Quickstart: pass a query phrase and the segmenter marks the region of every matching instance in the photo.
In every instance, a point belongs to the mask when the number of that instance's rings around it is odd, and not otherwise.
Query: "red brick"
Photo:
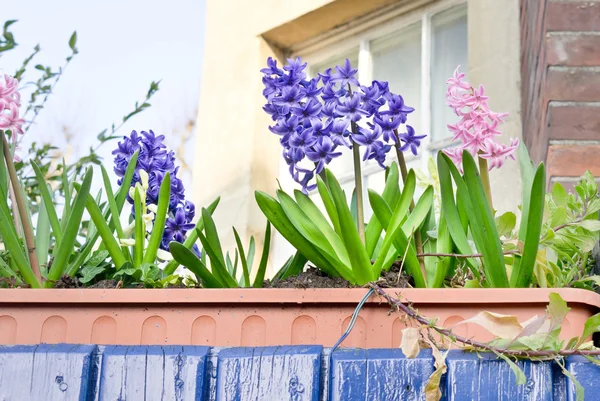
[[[562,2],[556,1],[551,1],[547,4],[546,23],[547,31],[600,31],[600,1]]]
[[[573,66],[600,66],[600,35],[553,35],[546,38],[546,47],[547,61],[548,65]]]
[[[550,104],[548,110],[548,125],[547,132],[550,140],[554,140],[558,139],[571,140],[600,140],[600,106],[559,106]]]
[[[563,70],[550,69],[547,73],[546,88],[546,99],[550,101],[554,100],[563,101],[596,101],[600,100],[600,71],[576,68],[570,68]]]
[[[582,176],[589,169],[594,176],[600,176],[600,145],[551,145],[548,150],[547,163],[547,177],[577,177]]]

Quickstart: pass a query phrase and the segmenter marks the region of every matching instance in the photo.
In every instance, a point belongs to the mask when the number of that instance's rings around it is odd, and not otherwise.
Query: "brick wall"
[[[524,138],[534,159],[547,162],[548,182],[559,181],[570,184],[589,169],[595,176],[600,177],[600,0],[522,0],[521,5],[523,108]]]

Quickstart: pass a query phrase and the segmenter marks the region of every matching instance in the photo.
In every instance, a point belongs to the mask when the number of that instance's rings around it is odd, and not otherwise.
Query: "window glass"
[[[421,102],[421,24],[417,23],[403,30],[375,40],[370,43],[370,50],[372,55],[373,79],[388,81],[390,90],[394,93],[401,95],[408,106],[416,108],[414,112],[409,115],[407,123],[414,127],[416,132],[420,134]]]
[[[447,124],[454,124],[458,118],[451,108],[446,106],[445,94],[446,90],[446,81],[453,73],[457,66],[461,64],[461,71],[466,73],[468,60],[467,29],[467,20],[466,7],[460,6],[437,14],[432,17],[431,80],[431,141],[433,142],[448,138],[452,135],[447,128]]]

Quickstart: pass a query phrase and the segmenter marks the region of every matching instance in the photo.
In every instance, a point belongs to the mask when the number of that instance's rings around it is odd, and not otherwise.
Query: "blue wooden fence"
[[[434,368],[431,353],[425,349],[416,359],[406,359],[398,349],[357,350],[353,349],[337,349],[330,359],[330,351],[320,346],[293,346],[250,348],[215,348],[196,346],[138,346],[44,345],[0,347],[0,400],[13,401],[144,401],[164,400],[241,401],[369,401],[425,400],[424,387]],[[519,362],[527,378],[526,385],[516,386],[515,378],[507,364],[492,357],[451,351],[447,358],[448,370],[441,383],[444,400],[455,401],[540,400],[544,401],[575,400],[574,384],[562,374],[559,367],[549,362]],[[566,366],[585,388],[586,400],[600,400],[600,368],[579,357],[566,359]]]

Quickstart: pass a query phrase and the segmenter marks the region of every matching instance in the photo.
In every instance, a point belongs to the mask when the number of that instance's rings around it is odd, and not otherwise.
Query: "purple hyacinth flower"
[[[355,76],[358,70],[352,68],[349,59],[346,59],[343,66],[338,65],[335,67],[337,72],[333,74],[331,81],[338,83],[339,82],[341,86],[345,88],[348,84],[359,86],[359,82]]]
[[[425,138],[427,135],[416,136],[413,127],[407,124],[407,133],[403,134],[399,134],[399,138],[404,144],[399,148],[403,152],[410,148],[411,152],[415,155],[417,155],[417,150],[421,143],[421,139]]]
[[[398,140],[394,132],[400,126],[401,120],[399,117],[393,118],[391,119],[386,116],[380,116],[376,115],[373,119],[374,124],[379,126],[382,130],[383,138],[385,142],[390,142],[390,138],[394,143]]]
[[[336,110],[350,121],[356,122],[360,120],[363,116],[366,116],[370,113],[362,108],[361,97],[358,93],[354,93],[350,98],[347,97],[341,100],[340,101]]]
[[[351,143],[349,139],[350,133],[347,128],[350,123],[347,119],[336,119],[331,125],[329,135],[334,144],[351,148]]]
[[[268,57],[267,62],[267,68],[264,68],[259,71],[262,73],[268,75],[276,75],[280,76],[283,75],[283,71],[277,67],[277,61],[272,58],[273,57]]]
[[[166,225],[164,231],[167,237],[172,237],[178,242],[183,242],[185,239],[185,233],[196,226],[192,223],[187,222],[186,214],[184,208],[181,207],[176,209],[173,217],[166,220]]]
[[[300,100],[304,97],[304,92],[297,86],[292,86],[288,87],[283,87],[280,96],[273,98],[273,103],[278,106],[290,106],[288,107],[296,106]]]
[[[405,105],[403,98],[399,95],[391,95],[391,97],[388,101],[388,105],[389,109],[380,113],[380,114],[389,116],[392,118],[400,117],[402,123],[405,123],[407,118],[407,114],[412,113],[415,109],[411,107]]]
[[[301,119],[305,121],[309,120],[311,121],[320,120],[320,114],[322,106],[320,102],[310,99],[310,100],[302,104],[290,108],[291,113],[297,116]]]
[[[329,123],[323,124],[321,120],[317,120],[312,122],[312,124],[313,136],[317,138],[318,141],[321,141],[322,139],[330,136],[331,123]]]
[[[376,124],[372,130],[364,128],[360,128],[358,133],[352,135],[352,139],[359,145],[365,147],[365,152],[363,160],[368,160],[370,155],[374,152],[374,144],[381,141],[377,141],[382,135],[381,128]]]
[[[313,134],[313,128],[305,128],[307,129],[298,130],[293,134],[291,136],[289,142],[291,148],[295,153],[292,157],[295,162],[299,161],[303,158],[306,153],[308,149],[316,144],[318,140]]]
[[[296,128],[298,125],[298,116],[292,115],[286,119],[282,119],[278,120],[276,126],[269,126],[269,130],[275,134],[282,136],[282,140],[287,141],[290,135],[294,133]]]
[[[335,158],[341,155],[341,152],[335,152],[336,146],[329,137],[323,137],[320,142],[315,144],[312,149],[307,150],[306,153],[308,159],[316,163],[317,163],[316,170],[317,174],[321,172],[326,164],[328,164]]]

